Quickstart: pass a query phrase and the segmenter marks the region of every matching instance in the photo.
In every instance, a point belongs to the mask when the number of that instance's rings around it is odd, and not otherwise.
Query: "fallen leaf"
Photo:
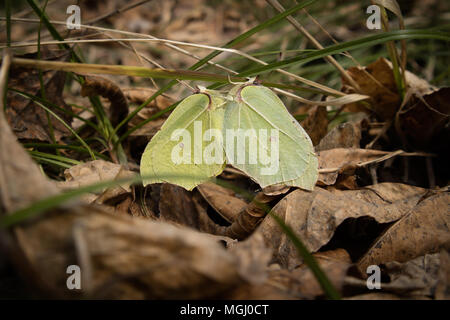
[[[129,111],[128,102],[120,87],[112,81],[106,78],[97,76],[92,76],[84,76],[84,80],[81,91],[81,96],[85,97],[101,96],[109,100],[110,104],[109,109],[109,116],[112,126],[115,127],[123,120],[127,117]],[[118,130],[119,136],[125,132],[127,128],[124,126]]]
[[[272,256],[272,251],[264,242],[263,236],[256,236],[242,241],[231,242],[228,247],[230,252],[237,257],[237,263],[239,270],[242,270],[244,274],[248,275],[251,279],[253,284],[261,284],[267,279],[267,268]]]
[[[435,299],[444,300],[442,299],[450,300],[450,253],[446,250],[441,250],[440,255],[440,269],[438,275],[438,281],[436,285],[435,294]]]
[[[65,174],[66,181],[56,183],[61,190],[71,190],[97,183],[104,181],[108,181],[117,179],[130,178],[135,174],[131,171],[127,170],[121,165],[102,160],[95,160],[73,166],[65,170],[64,174]],[[90,193],[84,194],[82,198],[88,203],[96,201],[99,203],[103,203],[112,198],[131,191],[129,183],[110,188],[105,188],[95,193]]]
[[[334,128],[326,135],[321,139],[319,144],[315,148],[316,152],[321,151],[337,148],[360,148],[361,132],[360,123],[356,124],[351,122],[346,122],[339,125]]]
[[[380,58],[366,67],[350,67],[347,71],[360,87],[359,93],[370,96],[370,109],[367,108],[358,103],[353,103],[346,105],[345,110],[352,112],[357,112],[361,111],[366,112],[374,112],[383,120],[392,119],[400,106],[400,97],[396,86],[392,69],[387,60],[383,58]],[[353,89],[349,90],[345,89],[349,85],[343,77],[342,82],[346,93],[354,93]]]
[[[167,96],[163,95],[160,95],[154,99],[141,110],[137,114],[130,122],[131,125],[135,125],[142,121],[147,119],[158,112],[165,109],[177,101]],[[122,90],[129,103],[140,105],[150,98],[157,90],[149,88],[137,87],[133,87],[131,88],[125,88]],[[135,111],[132,107],[130,111]]]
[[[389,154],[391,152],[369,149],[343,148],[337,148],[333,149],[325,150],[317,152],[317,154],[319,161],[319,172],[318,185],[333,185],[336,181],[339,175],[345,174],[348,175],[353,175],[354,172],[358,165],[363,163],[377,160]]]
[[[12,131],[6,120],[3,112],[0,112],[0,206],[7,212],[12,212],[28,205],[45,197],[57,194],[59,191],[54,182],[45,178],[36,163],[32,160],[30,156],[17,141],[17,138]]]
[[[390,281],[387,283],[381,283],[381,290],[409,296],[408,298],[415,296],[425,296],[432,297],[434,294],[438,280],[438,274],[440,270],[440,253],[434,254],[427,254],[403,263],[395,262],[397,261],[388,262],[383,264],[383,273],[386,273],[389,277]]]
[[[351,264],[351,260],[349,254],[343,249],[331,250],[333,251],[320,252],[313,254],[317,262],[321,268],[328,277],[338,292],[342,292],[345,277]],[[308,299],[312,299],[325,295],[319,283],[310,268],[306,264],[302,264],[301,266],[293,270],[292,274],[299,283],[298,289],[300,294]]]
[[[246,208],[247,204],[245,201],[237,197],[235,193],[231,190],[220,186],[214,183],[205,183],[198,186],[197,188],[200,193],[203,197],[214,210],[221,215],[224,219],[230,223],[236,220],[239,213]]]
[[[379,223],[387,223],[395,221],[407,214],[428,191],[424,189],[399,183],[383,183],[366,187],[359,190],[337,190],[329,191],[316,187],[312,193],[298,189],[292,192],[281,200],[271,211],[277,215],[296,232],[309,250],[314,253],[329,242],[338,226],[347,218],[370,217]],[[262,234],[268,246],[274,249],[274,261],[287,268],[294,268],[303,262],[298,255],[296,248],[289,239],[281,230],[277,223],[270,216],[266,216],[251,238],[257,234]]]
[[[82,271],[82,292],[85,297],[116,299],[122,298],[147,299],[205,298],[216,296],[245,281],[245,275],[240,275],[236,263],[236,257],[226,251],[224,247],[207,235],[185,228],[172,226],[166,223],[156,222],[119,215],[111,214],[102,208],[85,205],[84,207],[77,207],[65,212],[57,212],[24,227],[18,235],[18,241],[35,273],[42,281],[44,285],[52,289],[57,296],[71,296],[73,291],[67,290],[66,283],[67,277],[66,270],[69,265],[79,265]]]
[[[181,187],[171,184],[163,183],[160,190],[159,211],[160,220],[190,227],[200,231],[221,235],[225,234],[223,230],[226,228],[217,224],[210,218],[207,212],[207,205],[201,197],[194,197],[193,193],[190,192]]]
[[[446,88],[442,88],[430,94],[424,95],[421,98],[413,97],[405,111],[401,111],[396,125],[400,135],[403,137],[405,143],[412,145],[417,149],[429,149],[432,144],[438,143],[442,144],[441,149],[446,149],[448,138],[450,135],[449,125],[450,121],[450,107],[448,103],[450,96],[450,87]]]
[[[394,224],[378,239],[361,259],[358,263],[358,268],[365,271],[368,265],[386,263],[392,261],[404,262],[425,254],[437,252],[443,248],[450,248],[450,232],[449,228],[450,224],[450,196],[446,191],[429,197],[422,201]]]
[[[13,131],[19,139],[23,139],[45,141],[53,143],[53,139],[51,135],[49,123],[46,110],[29,99],[11,90],[7,92],[6,113],[8,121],[11,125]],[[45,93],[45,99],[55,105],[63,109],[51,108],[53,112],[61,118],[67,124],[71,124],[72,118],[66,111],[71,111],[70,106],[66,105],[62,97],[62,93],[65,83],[66,73],[59,71],[42,71],[42,75]],[[16,67],[12,65],[10,72],[8,87],[42,98],[38,70],[21,67]],[[53,116],[49,115],[54,136],[56,141],[59,141],[72,133],[57,119]],[[43,50],[41,59],[48,60],[64,60],[69,57],[65,51],[51,51]],[[21,56],[25,58],[36,58],[38,54],[33,53]]]
[[[313,146],[316,146],[327,133],[328,129],[328,116],[327,111],[325,106],[315,106],[308,111],[308,117],[300,123],[301,125],[308,134],[311,139]]]

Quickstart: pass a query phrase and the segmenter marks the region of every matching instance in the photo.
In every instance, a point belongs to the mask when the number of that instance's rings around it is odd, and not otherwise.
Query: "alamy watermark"
[[[67,29],[81,29],[81,11],[79,6],[77,5],[71,5],[67,7],[66,13],[71,15],[67,18],[66,22],[66,25]]]
[[[80,290],[81,288],[81,270],[79,266],[77,265],[69,265],[66,270],[66,273],[71,275],[67,278],[66,283],[66,285],[69,290],[73,290],[75,289]]]
[[[229,164],[258,164],[261,175],[273,175],[277,173],[279,169],[279,129],[261,129],[257,130],[253,129],[226,129],[224,138],[222,131],[218,129],[208,129],[203,134],[202,121],[194,121],[194,137],[192,137],[190,132],[185,129],[178,129],[174,131],[171,136],[171,141],[180,141],[172,150],[171,155],[171,160],[175,165],[182,164],[223,164],[225,160],[224,147]],[[203,148],[205,141],[207,145]],[[248,149],[246,146],[248,141]]]
[[[366,25],[368,29],[372,30],[377,29],[377,30],[381,29],[381,18],[380,7],[376,5],[371,5],[367,7],[366,13],[371,15],[367,18],[366,23]]]
[[[379,266],[375,265],[371,265],[367,267],[366,272],[369,276],[366,281],[367,288],[370,290],[377,289],[381,289],[381,271]]]

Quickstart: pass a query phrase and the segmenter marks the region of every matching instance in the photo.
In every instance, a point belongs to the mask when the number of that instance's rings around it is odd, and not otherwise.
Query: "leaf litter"
[[[368,103],[351,103],[341,110],[350,114],[343,123],[336,124],[322,105],[310,108],[302,125],[311,138],[319,161],[319,179],[313,191],[277,186],[262,189],[242,172],[228,166],[219,178],[235,186],[235,191],[209,181],[191,191],[166,183],[148,185],[125,183],[84,194],[80,199],[56,206],[39,216],[7,229],[0,229],[2,263],[12,265],[31,286],[33,294],[45,297],[68,298],[155,299],[318,299],[326,295],[294,245],[276,222],[260,205],[264,204],[294,230],[344,299],[449,299],[450,273],[450,197],[448,190],[449,89],[435,87],[407,70],[405,76],[408,85],[404,100],[398,95],[390,61],[382,58],[364,67],[352,67],[347,70],[361,90],[357,93],[370,96]],[[125,143],[129,164],[119,164],[109,160],[91,160],[74,151],[61,153],[83,161],[47,178],[46,165],[38,166],[20,144],[30,142],[70,144],[70,131],[51,115],[51,127],[45,111],[36,104],[10,90],[7,97],[6,116],[0,114],[0,213],[3,218],[40,200],[99,182],[134,177],[139,167],[138,161],[147,142],[160,128],[169,114],[162,115],[132,133]],[[195,42],[215,41],[225,34],[239,33],[255,22],[249,16],[238,23],[239,12],[233,7],[225,16],[225,22],[218,26],[215,17],[221,13],[206,7],[196,13],[168,2],[164,5],[162,22],[148,12],[129,11],[130,19],[109,18],[112,25],[122,28],[127,20],[140,22],[130,28],[151,31],[159,23],[165,22],[170,38]],[[81,93],[88,96],[101,95],[109,102],[110,120],[115,126],[157,91],[149,88],[129,88],[119,81],[114,83],[107,79],[88,76]],[[43,74],[46,99],[61,108],[52,110],[69,124],[75,127],[67,101],[78,99],[72,94],[62,95],[66,74],[46,70]],[[42,95],[37,70],[13,68],[10,72],[10,87],[38,97]],[[122,132],[161,112],[178,100],[167,96],[160,96],[142,110],[122,128]],[[66,267],[74,264],[82,267],[82,292],[71,292],[66,289]],[[374,292],[366,289],[367,269],[371,264],[380,266],[383,277],[380,291]],[[67,59],[65,52],[44,53],[42,59]],[[342,91],[349,94],[356,91],[342,78]],[[103,155],[105,149],[99,144],[95,149]],[[183,17],[176,24],[170,15]],[[181,63],[190,62],[190,58],[182,58]],[[188,30],[184,28],[185,21],[190,21]],[[82,136],[93,134],[82,130]]]

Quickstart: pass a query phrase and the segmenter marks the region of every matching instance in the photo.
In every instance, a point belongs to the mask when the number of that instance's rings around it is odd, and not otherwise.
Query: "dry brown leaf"
[[[0,206],[8,212],[12,212],[28,205],[45,197],[57,194],[59,191],[55,184],[43,176],[41,171],[36,164],[18,142],[6,120],[3,112],[0,112]]]
[[[40,106],[33,102],[29,99],[9,90],[7,94],[6,114],[8,121],[11,125],[13,131],[19,139],[25,139],[53,142],[46,111]],[[8,86],[26,93],[37,96],[42,98],[42,93],[40,87],[39,70],[12,66],[10,70],[9,81]],[[70,112],[70,106],[66,105],[62,97],[62,93],[65,82],[65,73],[60,71],[43,71],[42,74],[45,90],[45,99],[63,109]],[[57,119],[53,116],[49,114],[54,136],[56,141],[60,141],[64,137],[70,135],[70,131]],[[41,59],[48,60],[57,60],[66,59],[70,56],[64,51],[52,51],[42,50]],[[71,124],[72,118],[65,111],[54,108],[51,108],[53,112],[63,120],[67,124]],[[37,53],[23,55],[24,58],[37,58]]]
[[[159,211],[159,216],[161,220],[193,228],[197,230],[219,235],[224,235],[225,227],[217,224],[208,216],[207,209],[207,204],[201,196],[197,196],[181,187],[171,184],[163,183],[160,190]]]
[[[400,106],[401,99],[400,101],[391,66],[385,58],[380,58],[366,67],[350,67],[347,71],[350,75],[358,84],[360,88],[360,92],[359,93],[370,96],[370,100],[372,110],[363,107],[358,103],[353,103],[346,105],[345,110],[352,112],[357,112],[361,111],[366,112],[374,111],[382,120],[392,119]],[[349,85],[343,77],[343,86],[345,87]],[[348,93],[352,93],[353,89],[349,90],[344,90]]]
[[[403,137],[405,143],[409,143],[416,148],[428,149],[431,144],[439,143],[443,145],[441,148],[446,148],[449,136],[450,110],[450,106],[448,102],[450,99],[450,88],[442,88],[430,94],[417,98],[417,96],[413,97],[405,111],[401,111],[396,125],[400,135]]]
[[[251,278],[253,284],[259,284],[265,282],[267,275],[266,270],[272,256],[272,251],[264,242],[263,236],[256,236],[243,241],[239,241],[232,242],[228,247],[230,252],[237,257],[239,270],[241,270]]]
[[[61,190],[71,190],[97,183],[102,181],[106,181],[125,178],[130,178],[135,174],[131,171],[127,170],[121,165],[102,160],[95,160],[73,166],[65,170],[65,175],[66,181],[56,183]],[[89,193],[82,196],[85,201],[89,203],[96,201],[99,203],[103,203],[110,199],[131,191],[129,183],[110,188],[106,188],[95,193]]]
[[[426,193],[428,190],[408,185],[393,183],[382,183],[377,185],[366,187],[359,190],[329,191],[316,187],[312,193],[298,189],[294,191],[281,200],[271,211],[284,220],[284,222],[291,226],[311,252],[316,252],[331,239],[336,229],[346,218],[371,217],[379,223],[386,223],[396,221],[408,213]],[[281,230],[278,225],[270,216],[267,215],[252,237],[256,234],[262,234],[268,246],[274,248],[274,260],[284,267],[293,268],[299,265],[302,261],[299,257],[295,247],[289,239]]]
[[[227,221],[231,223],[235,220],[240,212],[246,208],[247,204],[244,200],[238,198],[232,190],[222,187],[214,183],[205,183],[198,186],[197,188],[203,197],[214,210],[218,213]]]
[[[151,116],[160,111],[165,109],[177,101],[167,96],[163,95],[160,95],[154,99],[141,110],[138,113],[130,122],[131,125],[135,125],[139,122],[146,119]],[[135,104],[140,105],[150,98],[157,90],[149,88],[141,87],[134,87],[130,88],[124,88],[123,91],[128,101]]]
[[[136,116],[131,119],[129,123],[130,126],[135,126],[154,115],[158,112],[164,110],[175,102],[175,100],[166,96],[160,95],[144,108],[138,112]],[[161,127],[170,113],[165,113],[158,118],[147,123],[132,133],[131,132],[131,137],[142,136],[146,137],[145,143],[147,143],[149,138],[151,138]],[[129,88],[123,90],[125,95],[130,103],[134,103],[140,105],[153,95],[157,91],[149,88]],[[131,111],[135,110],[131,107]]]
[[[435,295],[435,299],[444,300],[442,299],[450,300],[450,253],[446,250],[442,250],[440,253],[440,269],[438,275],[438,281],[436,285]]]
[[[356,165],[368,161],[372,161],[385,156],[388,152],[378,150],[368,149],[338,148],[327,150],[317,152],[319,163],[319,169],[330,169],[331,172],[319,172],[318,185],[333,185],[340,174],[353,175]],[[340,170],[331,170],[334,168],[338,168]]]
[[[214,297],[246,280],[236,265],[237,258],[226,250],[218,242],[209,236],[189,229],[172,226],[168,224],[110,214],[101,207],[86,206],[74,208],[63,214],[59,212],[49,215],[33,224],[24,226],[18,236],[18,240],[31,266],[47,287],[52,288],[54,293],[66,295],[73,291],[67,290],[66,283],[66,267],[73,264],[79,265],[82,271],[82,292],[89,298],[125,298],[129,299],[156,298],[164,299],[185,298],[201,298]]]
[[[267,214],[267,210],[263,207],[278,198],[275,194],[275,196],[267,195],[262,191],[256,194],[256,195],[243,211],[241,211],[233,223],[225,229],[225,235],[230,237],[236,239],[242,240],[247,238],[254,231],[264,218]]]
[[[337,249],[337,250],[315,253],[314,256],[319,265],[328,277],[336,289],[340,292],[342,291],[344,284],[344,280],[351,263],[350,255],[343,249]],[[305,263],[298,268],[294,269],[292,272],[293,277],[300,283],[298,289],[301,295],[311,299],[325,295],[321,287],[310,268]]]
[[[308,117],[300,123],[305,130],[308,134],[314,146],[318,145],[322,138],[327,134],[328,128],[328,116],[327,111],[325,106],[315,106],[308,111]]]
[[[360,123],[346,122],[334,128],[325,136],[321,139],[319,144],[315,148],[316,152],[321,151],[337,148],[360,148],[361,132]]]
[[[106,78],[97,76],[85,76],[84,78],[85,80],[82,85],[81,94],[84,97],[89,96],[89,97],[98,95],[103,97],[109,100],[110,104],[109,109],[109,116],[111,124],[115,127],[123,120],[127,117],[129,109],[127,100],[124,94],[118,85],[112,81]],[[125,132],[127,128],[124,126],[118,130],[119,136]]]
[[[271,265],[268,269],[268,276],[265,282],[261,284],[244,285],[234,292],[232,298],[243,299],[311,299],[324,296],[323,291],[309,268],[305,265],[293,270],[281,269],[275,265]],[[327,275],[337,289],[341,292],[344,282],[345,276],[350,265],[348,254],[343,250],[325,252],[315,255],[318,262],[322,269]]]
[[[450,224],[450,193],[444,192],[429,197],[422,201],[393,225],[377,240],[358,263],[359,270],[366,270],[368,265],[385,263],[392,261],[404,262],[425,254],[437,252],[443,248],[450,248],[450,232],[449,228]]]
[[[114,180],[120,172],[124,170],[122,165],[117,164],[103,160],[94,160],[85,163],[73,166],[69,168],[64,171],[66,181],[58,183],[58,185],[61,189],[66,190],[74,189],[90,185],[101,181]],[[131,176],[132,172],[127,171]]]
[[[381,284],[381,290],[399,294],[406,295],[409,297],[418,296],[425,296],[432,297],[434,294],[436,286],[438,282],[438,276],[441,264],[440,254],[427,254],[406,262],[404,263],[400,263],[395,261],[385,263],[382,271],[389,276],[390,282]]]

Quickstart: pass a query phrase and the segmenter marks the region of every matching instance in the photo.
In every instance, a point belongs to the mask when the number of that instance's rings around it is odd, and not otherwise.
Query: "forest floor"
[[[450,138],[449,35],[450,5],[444,1],[389,1],[387,29],[368,30],[366,6],[359,1],[280,1],[285,9],[308,3],[282,18],[274,0],[230,1],[182,0],[148,1],[79,1],[82,28],[67,30],[70,1],[30,1],[13,1],[10,13],[1,7],[1,26],[0,43],[3,53],[0,81],[0,298],[213,299],[450,299]],[[257,75],[257,83],[271,87],[311,139],[319,166],[308,170],[318,178],[312,191],[281,184],[261,188],[256,178],[228,163],[216,178],[188,190],[173,183],[154,183],[144,186],[139,176],[141,158],[146,146],[171,115],[178,102],[210,85],[224,91]],[[162,143],[156,153],[166,152]],[[96,64],[108,65],[95,70]]]

